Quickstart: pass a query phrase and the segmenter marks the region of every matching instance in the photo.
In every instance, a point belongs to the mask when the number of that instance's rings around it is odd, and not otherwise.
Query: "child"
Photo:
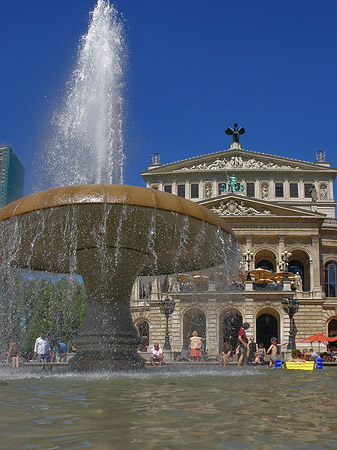
[[[255,355],[255,359],[254,363],[257,364],[264,364],[264,363],[266,356],[266,351],[263,343],[260,343],[258,349],[258,350]]]
[[[275,362],[278,352],[278,347],[279,347],[290,344],[289,343],[289,342],[282,344],[278,344],[277,342],[277,338],[273,337],[269,340],[271,341],[271,345],[268,350],[267,353],[268,355],[271,351],[270,359],[269,368],[271,368]]]

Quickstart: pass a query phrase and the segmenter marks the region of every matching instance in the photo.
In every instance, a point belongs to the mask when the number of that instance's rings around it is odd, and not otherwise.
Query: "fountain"
[[[163,274],[200,269],[221,264],[231,267],[237,255],[236,238],[227,224],[208,210],[192,202],[170,194],[140,187],[98,184],[62,187],[31,194],[8,205],[0,210],[1,247],[0,260],[17,267],[61,273],[80,273],[87,291],[87,311],[84,323],[75,341],[81,352],[80,357],[72,362],[72,369],[104,369],[135,368],[143,365],[136,352],[139,341],[130,315],[130,298],[133,285],[137,276]]]
[[[0,210],[0,261],[8,266],[58,273],[79,273],[82,277],[87,291],[87,311],[85,320],[75,342],[81,351],[80,356],[72,361],[72,368],[89,369],[135,368],[143,365],[135,350],[139,343],[130,315],[130,298],[133,285],[137,276],[163,274],[200,269],[221,264],[233,267],[237,246],[235,237],[225,222],[206,209],[179,197],[153,190],[121,185],[123,181],[123,70],[126,54],[123,36],[123,27],[116,10],[108,0],[99,0],[93,12],[88,32],[81,40],[77,62],[63,104],[54,115],[49,151],[43,155],[44,164],[39,173],[49,177],[48,183],[53,189],[40,191],[12,203]]]

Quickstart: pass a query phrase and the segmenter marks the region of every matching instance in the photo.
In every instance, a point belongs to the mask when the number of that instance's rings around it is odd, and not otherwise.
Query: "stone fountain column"
[[[79,271],[83,279],[87,296],[87,307],[85,319],[83,325],[74,341],[79,350],[78,356],[69,361],[72,370],[106,370],[133,369],[143,367],[144,363],[137,353],[137,348],[140,343],[140,339],[133,324],[130,309],[130,298],[134,282],[149,258],[148,254],[130,249],[103,248],[105,249],[89,248],[77,251]]]

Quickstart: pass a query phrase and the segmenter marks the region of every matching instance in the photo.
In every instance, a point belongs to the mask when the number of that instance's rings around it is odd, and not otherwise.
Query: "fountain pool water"
[[[267,450],[310,450],[335,449],[337,445],[335,418],[335,397],[337,382],[337,372],[332,368],[312,372],[258,369],[206,368],[195,365],[187,369],[154,368],[143,372],[116,374],[103,373],[87,375],[68,373],[64,375],[39,376],[16,371],[0,369],[1,448],[42,450],[49,449],[65,450],[85,448],[103,450],[149,450],[155,449],[182,450],[244,450],[248,449]]]
[[[132,322],[130,310],[130,296],[135,279],[140,275],[166,274],[181,271],[200,269],[216,265],[223,264],[229,274],[238,259],[237,241],[233,233],[226,223],[203,207],[173,195],[145,188],[117,185],[86,185],[57,188],[32,194],[8,205],[0,210],[0,260],[10,266],[61,273],[80,273],[85,284],[87,296],[87,309],[85,321],[75,341],[81,352],[79,357],[71,361],[72,367],[84,370],[131,368],[142,366],[143,362],[136,353],[139,341]]]

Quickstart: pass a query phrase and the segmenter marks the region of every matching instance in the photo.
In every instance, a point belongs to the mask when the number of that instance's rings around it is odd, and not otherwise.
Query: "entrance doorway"
[[[183,348],[188,349],[190,342],[190,338],[192,335],[193,331],[197,331],[198,335],[206,339],[206,317],[204,312],[198,308],[194,307],[187,310],[184,315],[183,320]],[[203,342],[206,349],[206,340]]]
[[[236,348],[238,340],[238,333],[241,327],[243,322],[241,313],[236,310],[227,311],[229,310],[223,312],[220,316],[219,331],[219,353],[221,353],[223,349],[224,342],[229,342],[231,345],[234,352]]]
[[[147,348],[149,344],[149,325],[147,321],[140,321],[136,326],[138,333],[138,334],[141,339],[141,343],[139,347],[139,350],[143,351],[147,351]]]
[[[331,337],[337,337],[337,319],[333,318],[335,319],[330,320],[330,321],[328,324],[328,336]],[[337,347],[337,341],[333,342],[331,342],[327,345],[330,349],[335,348]]]
[[[263,343],[267,351],[270,345],[270,338],[275,337],[279,340],[278,322],[276,318],[269,313],[265,314],[261,314],[257,319],[256,324],[256,336],[257,344]]]

